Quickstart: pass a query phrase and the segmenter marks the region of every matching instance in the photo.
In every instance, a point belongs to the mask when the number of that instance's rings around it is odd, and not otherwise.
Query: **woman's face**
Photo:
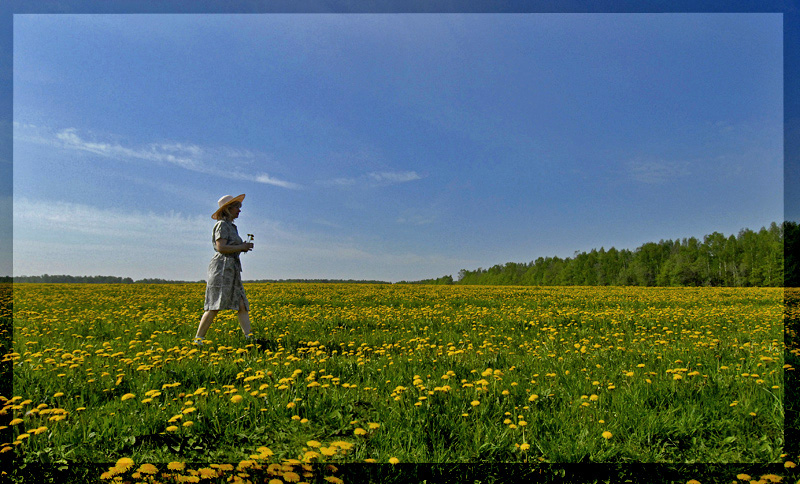
[[[241,204],[239,203],[235,203],[231,205],[231,206],[228,210],[231,220],[233,220],[237,218],[241,210]]]

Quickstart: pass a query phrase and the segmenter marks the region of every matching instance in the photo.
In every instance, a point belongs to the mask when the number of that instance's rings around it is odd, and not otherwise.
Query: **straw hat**
[[[211,217],[216,220],[220,220],[220,216],[222,211],[230,204],[237,202],[241,203],[244,198],[245,198],[245,194],[242,194],[236,197],[233,197],[229,195],[225,195],[218,200],[218,204],[219,208]]]

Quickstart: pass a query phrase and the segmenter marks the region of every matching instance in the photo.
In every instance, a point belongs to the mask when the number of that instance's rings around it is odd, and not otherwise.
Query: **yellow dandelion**
[[[64,393],[62,392],[58,392],[54,394],[53,397],[56,398],[63,396],[64,396]]]
[[[283,481],[282,481],[278,479],[274,479],[274,478],[269,481],[268,480],[268,484],[283,484]]]
[[[187,421],[182,424],[183,427],[189,427],[193,425],[193,422],[191,421]]]
[[[178,427],[173,425],[172,426],[168,426],[166,429],[166,431],[170,432],[174,432],[178,430]]]
[[[190,407],[182,410],[183,415],[184,414],[188,414],[196,411],[196,408],[192,407]]]
[[[688,480],[686,484],[701,484],[700,482],[694,479]]]
[[[354,434],[358,436],[364,435],[368,432],[364,429],[359,427],[354,430]]]
[[[605,431],[601,434],[603,438],[607,440],[612,438],[613,434],[612,433],[608,431]]]
[[[115,463],[114,467],[118,469],[122,469],[124,471],[129,469],[134,465],[134,461],[130,458],[124,457],[122,458],[121,458]]]
[[[767,474],[760,476],[760,480],[764,481],[775,482],[775,483],[780,482],[783,478],[780,476],[773,474]]]
[[[522,443],[524,444],[521,444],[519,448],[520,448],[521,451],[527,451],[530,447],[530,445],[526,443]]]
[[[312,441],[307,441],[306,444],[308,447],[317,448],[321,446],[321,443],[317,441],[311,440]]]
[[[167,468],[170,470],[178,471],[182,471],[185,467],[185,463],[181,462],[174,461],[169,463],[168,462]],[[175,430],[177,430],[177,427],[175,427]]]
[[[146,474],[155,474],[159,471],[158,470],[156,466],[152,464],[143,464],[139,467],[138,472]]]
[[[283,475],[283,479],[287,482],[297,482],[301,479],[300,478],[299,474],[289,471],[291,472],[285,472]]]
[[[30,437],[31,436],[27,433],[23,433],[19,435],[18,435],[16,439],[18,441],[22,441]]]
[[[377,463],[377,460],[373,458],[367,458],[363,460],[365,461],[363,462],[370,463]]]
[[[474,401],[471,401],[470,405],[474,407],[480,405],[480,401],[476,400],[472,400]]]
[[[788,461],[784,463],[784,467],[788,468],[792,468],[796,467],[796,465],[795,463],[791,461]]]
[[[538,399],[540,397],[536,394],[532,394],[529,398],[528,400],[531,402],[532,402]]]
[[[235,395],[231,397],[230,401],[234,403],[238,403],[244,398],[240,395]]]
[[[398,464],[400,462],[398,458],[394,457],[390,457],[392,458],[389,458],[388,462],[394,465],[394,464]]]
[[[202,468],[200,469],[199,469],[198,473],[201,479],[209,479],[217,477],[219,474],[216,469],[208,468]]]
[[[334,476],[328,476],[324,478],[326,479],[325,480],[333,484],[343,484],[344,481]]]
[[[371,430],[375,430],[379,428],[381,424],[377,423],[371,422],[369,423],[368,424],[368,428]]]
[[[135,394],[131,393],[126,393],[121,397],[121,401],[124,401],[135,398]]]
[[[23,423],[24,420],[20,418],[16,418],[10,421],[9,425],[17,425],[21,423]]]

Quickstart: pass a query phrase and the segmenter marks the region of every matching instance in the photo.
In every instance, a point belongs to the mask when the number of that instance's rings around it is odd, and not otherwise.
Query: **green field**
[[[220,313],[207,337],[212,342],[199,350],[190,344],[202,311],[204,285],[89,285],[19,284],[14,286],[13,347],[3,346],[4,362],[13,363],[14,393],[1,396],[3,435],[0,452],[24,464],[111,463],[127,457],[135,464],[103,468],[105,478],[124,477],[135,483],[195,477],[206,482],[228,482],[257,471],[288,482],[335,482],[337,473],[319,463],[531,463],[544,465],[568,463],[773,464],[793,473],[784,450],[784,371],[792,367],[784,361],[784,289],[744,288],[522,287],[310,284],[247,284],[257,345],[241,338],[234,311]],[[737,481],[737,466],[721,482]]]

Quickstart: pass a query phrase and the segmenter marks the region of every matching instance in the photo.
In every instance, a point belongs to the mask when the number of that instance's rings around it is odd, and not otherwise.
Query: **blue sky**
[[[211,254],[211,216],[221,195],[247,193],[238,225],[241,233],[255,233],[256,249],[244,257],[244,278],[333,278],[415,280],[503,263],[612,247],[634,249],[645,242],[755,229],[783,219],[783,18],[776,13],[674,14],[290,14],[15,15],[13,35],[14,273],[130,276],[201,280]]]

